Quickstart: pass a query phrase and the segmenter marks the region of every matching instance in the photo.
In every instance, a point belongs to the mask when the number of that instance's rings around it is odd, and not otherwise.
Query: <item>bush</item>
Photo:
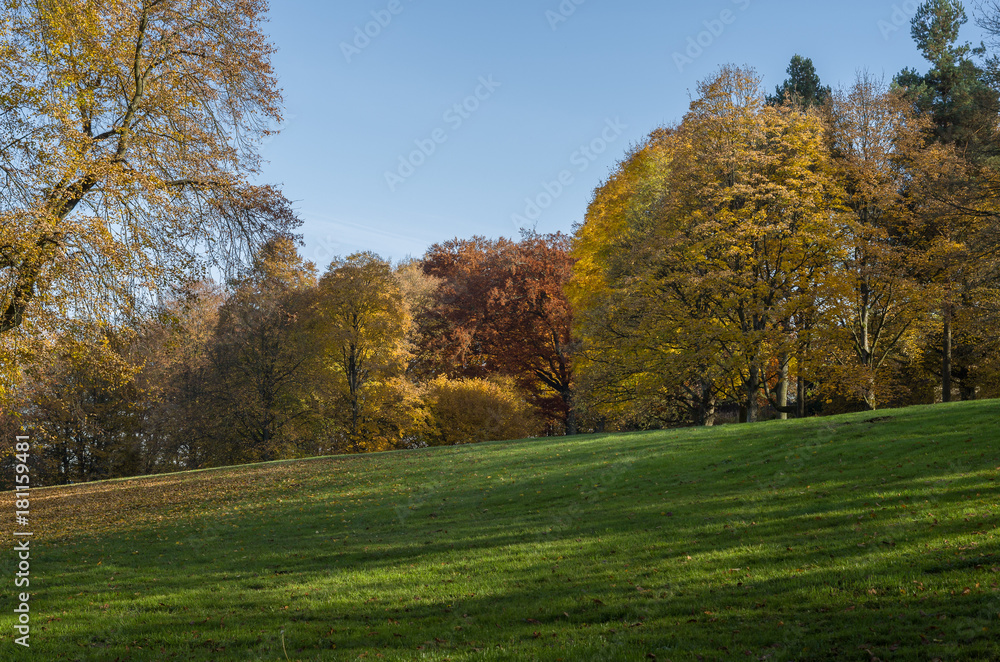
[[[538,434],[542,424],[537,411],[529,403],[525,395],[511,379],[501,378],[481,379],[477,378],[453,379],[439,377],[425,385],[424,398],[429,416],[428,445],[450,445],[495,440],[526,438]]]

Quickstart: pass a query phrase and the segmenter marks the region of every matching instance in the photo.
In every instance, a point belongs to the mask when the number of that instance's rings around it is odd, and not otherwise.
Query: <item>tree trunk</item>
[[[944,320],[942,356],[942,402],[949,403],[952,399],[952,330],[951,309],[950,304],[946,304],[944,311]]]
[[[805,368],[805,349],[803,348],[799,353],[798,363],[796,393],[796,398],[797,418],[806,418],[806,395],[807,391],[806,387]]]
[[[786,407],[788,400],[789,378],[789,360],[787,356],[782,356],[781,374],[777,392],[777,399],[780,407]],[[780,412],[780,420],[788,420],[788,412]]]
[[[566,388],[560,394],[567,408],[567,412],[565,420],[566,436],[578,435],[577,413],[575,407],[572,389]]]
[[[702,396],[699,408],[699,424],[705,427],[714,427],[716,411],[716,399],[715,392],[711,385],[707,383],[703,383],[702,388]]]
[[[961,401],[971,401],[976,399],[977,393],[977,387],[973,382],[970,367],[967,365],[962,365],[959,369],[957,374],[958,388]]]
[[[759,368],[754,366],[750,368],[749,377],[746,383],[746,422],[751,423],[756,422],[759,418],[759,412],[758,397],[761,386]]]

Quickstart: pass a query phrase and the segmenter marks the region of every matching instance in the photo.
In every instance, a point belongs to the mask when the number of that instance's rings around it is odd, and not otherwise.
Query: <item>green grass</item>
[[[79,660],[286,660],[419,660],[856,660],[1000,660],[1000,614],[997,475],[1000,464],[1000,402],[987,401],[816,419],[692,430],[547,439],[269,464],[44,490],[33,495],[32,649],[25,655],[12,642],[12,596],[0,618],[0,659]],[[15,594],[13,552],[0,559],[9,597]],[[14,510],[9,492],[1,508]]]

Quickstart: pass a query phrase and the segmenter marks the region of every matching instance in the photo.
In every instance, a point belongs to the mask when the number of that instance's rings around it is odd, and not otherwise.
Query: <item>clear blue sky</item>
[[[542,232],[569,231],[582,219],[592,192],[629,147],[658,126],[680,120],[697,83],[728,62],[755,66],[770,90],[784,79],[789,59],[796,53],[811,58],[826,85],[849,85],[860,68],[890,78],[905,66],[927,69],[909,36],[909,16],[917,4],[914,0],[852,0],[820,3],[758,0],[711,0],[701,3],[642,0],[273,0],[267,29],[279,50],[273,61],[285,95],[286,119],[281,133],[262,148],[268,163],[261,179],[282,184],[304,221],[305,257],[324,269],[332,257],[369,249],[392,259],[421,255],[430,244],[458,236],[517,236],[518,215]],[[976,41],[980,36],[971,20],[962,37]],[[529,209],[526,198],[548,207]]]

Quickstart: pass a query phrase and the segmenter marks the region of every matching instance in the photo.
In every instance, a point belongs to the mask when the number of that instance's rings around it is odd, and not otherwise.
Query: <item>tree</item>
[[[61,484],[136,475],[151,470],[150,455],[144,445],[142,431],[148,411],[149,402],[135,378],[140,368],[130,353],[132,335],[128,331],[77,325],[72,333],[63,333],[47,346],[46,357],[27,367],[21,408],[22,422],[36,442],[42,459],[40,480],[46,484]]]
[[[429,429],[425,436],[430,445],[448,445],[495,440],[518,439],[536,435],[540,428],[540,421],[534,408],[523,396],[523,392],[510,377],[495,376],[488,379],[476,378],[449,379],[443,376],[439,376],[424,386],[424,401],[429,413]]]
[[[768,106],[755,71],[728,66],[702,84],[683,122],[625,164],[626,171],[606,196],[600,190],[587,216],[599,225],[592,236],[586,225],[578,232],[580,247],[581,282],[592,281],[618,292],[596,311],[580,310],[585,320],[603,316],[610,324],[598,323],[585,356],[593,364],[593,350],[622,343],[621,351],[645,362],[649,356],[666,380],[661,385],[678,395],[682,384],[689,389],[689,401],[697,404],[699,422],[709,423],[716,392],[725,392],[741,401],[748,421],[757,420],[763,394],[778,411],[795,411],[785,400],[788,366],[809,342],[809,327],[802,322],[816,317],[824,283],[838,249],[839,234],[834,218],[840,192],[832,176],[821,121],[815,113],[792,105]],[[622,373],[620,384],[628,389],[644,383],[645,370]],[[650,168],[652,188],[642,188]],[[583,306],[600,298],[578,297]]]
[[[991,255],[990,239],[994,234],[998,185],[996,174],[997,117],[1000,112],[1000,95],[990,85],[990,75],[977,65],[970,56],[984,54],[984,49],[958,43],[960,27],[968,20],[963,5],[957,0],[929,0],[920,5],[911,23],[911,33],[918,47],[931,66],[924,76],[908,68],[895,78],[916,108],[929,114],[933,120],[932,139],[941,144],[953,146],[967,163],[960,177],[942,178],[936,183],[934,195],[942,205],[925,219],[926,234],[922,248],[930,260],[925,271],[925,279],[938,290],[940,329],[938,345],[942,399],[947,402],[952,399],[953,381],[967,379],[973,366],[960,363],[962,358],[976,354],[974,346],[956,347],[956,341],[975,344],[975,338],[955,326],[956,320],[975,317],[964,306],[974,305],[974,291],[981,292],[988,282],[997,283],[995,268],[982,269],[995,261],[981,259]],[[975,389],[966,384],[962,397],[971,397]],[[983,15],[984,26],[990,28],[989,13]]]
[[[286,233],[299,223],[278,189],[249,183],[259,174],[258,143],[280,117],[280,97],[269,59],[274,51],[260,29],[268,7],[263,0],[214,0],[210,2],[102,0],[98,2],[4,0],[0,38],[0,122],[4,126],[0,163],[0,335],[48,312],[62,313],[59,304],[71,305],[74,314],[114,320],[150,304],[153,294],[211,265],[233,273],[270,235]]]
[[[219,449],[219,458],[227,462],[272,460],[293,455],[297,449],[293,425],[311,413],[309,369],[316,350],[304,328],[315,287],[315,267],[298,256],[293,239],[275,238],[264,245],[248,269],[229,284],[232,292],[221,309],[210,352],[212,364],[213,399],[224,406],[217,410],[219,418],[226,422],[233,437]]]
[[[424,257],[424,272],[442,280],[435,296],[436,302],[421,322],[424,339],[421,352],[437,357],[438,370],[450,376],[485,377],[492,375],[510,375],[535,396],[535,401],[570,434],[576,434],[576,410],[574,404],[572,357],[574,342],[571,334],[572,312],[564,289],[571,275],[573,259],[569,254],[569,237],[561,234],[543,235],[528,233],[518,243],[503,238],[493,241],[478,237],[468,240],[455,240],[432,246]]]
[[[701,314],[695,301],[691,310],[671,292],[660,291],[655,282],[659,266],[659,241],[650,241],[651,237],[669,235],[677,231],[667,223],[676,219],[657,213],[670,192],[672,163],[681,148],[678,131],[658,128],[641,144],[628,153],[609,177],[595,192],[583,223],[576,227],[572,252],[576,260],[567,292],[576,314],[575,331],[581,342],[577,363],[582,405],[593,414],[617,427],[654,427],[691,422],[700,425],[713,425],[721,372],[717,354],[691,322]]]
[[[165,301],[140,328],[134,351],[142,368],[136,378],[152,403],[143,432],[148,440],[147,451],[154,454],[154,466],[163,471],[201,468],[225,456],[224,443],[232,441],[228,399],[221,399],[212,359],[220,310],[226,299],[224,290],[212,281],[200,281],[180,286],[175,295]]]
[[[919,282],[922,258],[916,244],[922,231],[920,215],[934,201],[928,200],[926,182],[943,174],[953,162],[948,150],[924,140],[930,119],[916,114],[898,89],[891,91],[867,73],[859,75],[851,89],[834,94],[827,108],[828,139],[837,178],[843,186],[845,254],[835,274],[836,285],[827,304],[833,308],[837,327],[846,336],[837,343],[850,348],[849,356],[834,357],[844,370],[837,381],[874,409],[885,394],[882,374],[888,360],[898,358],[901,346],[925,315],[927,291]]]
[[[775,95],[767,97],[767,102],[772,105],[776,105],[786,102],[794,103],[804,108],[817,106],[821,106],[830,97],[831,89],[827,86],[823,86],[810,58],[805,58],[797,54],[792,57],[786,72],[789,77],[780,85],[776,86]]]
[[[322,398],[331,433],[339,449],[357,452],[395,448],[405,444],[411,429],[419,424],[418,397],[402,377],[408,359],[407,342],[410,320],[399,282],[390,264],[373,253],[365,252],[334,260],[320,281],[316,309],[314,342],[321,348],[325,383]]]
[[[972,61],[971,55],[981,55],[984,51],[981,47],[973,49],[971,44],[958,44],[960,27],[968,21],[962,3],[957,0],[929,0],[921,4],[911,22],[911,34],[918,48],[931,66],[927,73],[922,75],[912,69],[904,69],[896,78],[897,84],[907,89],[908,95],[919,109],[929,113],[933,119],[933,135],[937,141],[947,144],[954,143],[970,157],[976,158],[984,154],[984,149],[989,149],[996,134],[995,118],[999,108],[996,92],[989,87],[984,71]]]
[[[430,378],[437,367],[436,358],[428,353],[421,352],[419,348],[423,337],[421,323],[429,320],[429,313],[435,304],[437,291],[441,284],[441,280],[424,272],[423,263],[418,259],[406,259],[395,267],[395,274],[411,323],[407,331],[407,350],[409,357],[406,373],[411,379],[418,379],[422,377]]]
[[[514,247],[503,283],[491,293],[492,323],[483,328],[485,342],[501,350],[499,354],[523,386],[533,393],[544,410],[560,419],[566,434],[573,435],[578,432],[577,411],[574,400],[573,355],[577,344],[572,335],[572,309],[565,293],[565,287],[571,277],[573,260],[569,253],[570,238],[560,233],[548,235],[526,233]],[[557,399],[550,398],[547,394],[555,394]]]
[[[509,240],[502,238],[496,242],[477,236],[467,240],[455,239],[431,246],[423,256],[422,267],[425,274],[439,282],[432,305],[417,319],[420,334],[418,354],[424,357],[425,365],[421,378],[431,379],[441,374],[452,377],[486,377],[498,371],[500,366],[489,353],[478,334],[479,327],[487,322],[489,294],[494,285],[497,264],[494,256],[498,244],[509,245]]]
[[[815,114],[787,106],[766,106],[755,71],[724,66],[717,76],[699,85],[700,97],[693,102],[681,128],[688,154],[674,160],[675,187],[672,204],[661,212],[681,218],[679,241],[665,244],[665,269],[660,270],[662,283],[690,300],[696,296],[711,322],[703,331],[730,363],[745,398],[748,421],[757,420],[759,391],[767,392],[774,378],[782,379],[788,360],[797,354],[806,338],[795,326],[795,320],[815,312],[820,294],[814,284],[825,281],[838,247],[839,235],[832,213],[841,194],[832,174],[825,146],[822,122]],[[788,403],[774,402],[781,411]]]

